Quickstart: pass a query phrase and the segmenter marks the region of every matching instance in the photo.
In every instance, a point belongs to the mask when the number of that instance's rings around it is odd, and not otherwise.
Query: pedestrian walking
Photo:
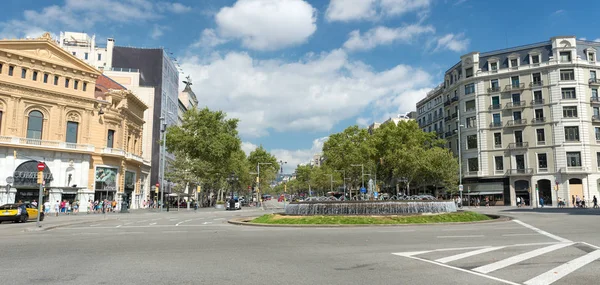
[[[59,201],[58,199],[54,205],[55,216],[56,215],[58,217],[60,210],[60,205],[61,203]]]
[[[574,208],[577,206],[576,203],[576,199],[574,195],[572,195],[572,204]]]
[[[44,211],[45,215],[47,215],[51,212],[50,211],[51,206],[49,201],[47,201],[43,204],[44,206]]]
[[[594,195],[593,198],[593,208],[599,208],[598,203],[597,197]]]
[[[544,201],[543,197],[540,197],[540,205],[542,209],[544,206]]]

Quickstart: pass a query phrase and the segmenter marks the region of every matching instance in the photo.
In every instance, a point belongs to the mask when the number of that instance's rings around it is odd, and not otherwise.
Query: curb
[[[485,215],[494,219],[490,220],[469,222],[459,222],[437,223],[406,224],[272,224],[252,223],[248,221],[258,217],[251,217],[237,218],[229,220],[227,222],[234,225],[262,227],[286,227],[309,228],[338,228],[371,227],[394,227],[417,226],[433,226],[450,225],[483,224],[511,221],[514,218],[507,216],[485,214]]]
[[[110,219],[97,220],[89,221],[81,221],[69,223],[65,223],[61,224],[46,226],[45,228],[44,226],[37,228],[39,227],[27,228],[23,229],[23,232],[32,232],[43,231],[47,231],[58,228],[76,225],[86,224],[88,223],[95,222],[95,223],[108,221],[119,220],[117,219],[112,218]]]

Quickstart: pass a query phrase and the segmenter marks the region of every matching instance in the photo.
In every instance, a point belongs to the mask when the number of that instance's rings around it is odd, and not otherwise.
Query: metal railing
[[[501,90],[500,86],[493,86],[489,88],[488,89],[488,93],[498,92],[502,91]]]
[[[544,105],[545,103],[545,99],[535,99],[531,101],[531,105]]]
[[[600,115],[593,115],[592,117],[592,121],[595,122],[600,122]]]
[[[510,102],[505,105],[506,110],[507,109],[520,108],[524,108],[526,105],[526,101],[518,101],[516,102]]]
[[[454,113],[451,115],[451,119],[452,117],[453,119],[458,117],[458,113]]]
[[[499,122],[494,122],[490,123],[490,128],[501,128],[503,125],[501,121]]]
[[[511,149],[515,149],[528,148],[528,142],[515,142],[513,143],[509,143],[508,148]]]
[[[502,108],[502,105],[500,104],[494,104],[490,105],[489,109],[492,110],[497,110]]]
[[[525,84],[523,83],[514,83],[505,86],[505,90],[509,91],[514,90],[521,90],[525,88]]]
[[[37,146],[41,147],[59,149],[65,149],[87,151],[93,151],[95,150],[94,146],[85,144],[70,143],[58,141],[43,140],[39,139],[27,138],[23,138],[8,136],[0,136],[0,144],[23,145]]]
[[[126,153],[123,149],[109,148],[107,147],[102,149],[102,153],[107,154],[112,154],[121,156],[125,156],[126,154]]]
[[[508,175],[532,175],[533,173],[533,169],[531,168],[525,168],[521,169],[509,169],[508,171]]]
[[[590,102],[593,103],[600,103],[600,97],[596,96],[593,96],[590,98]]]
[[[587,167],[579,166],[569,166],[561,168],[560,172],[567,173],[578,173],[587,172]]]
[[[536,80],[530,83],[530,87],[542,87],[543,85],[543,81],[541,80]]]
[[[589,84],[596,85],[600,84],[600,79],[596,78],[590,78],[588,82]]]
[[[539,117],[541,118],[536,118],[532,119],[532,123],[534,124],[538,124],[543,123],[547,120],[546,119],[545,117]]]
[[[525,119],[519,119],[515,120],[510,120],[507,122],[507,126],[509,127],[516,126],[522,126],[527,124],[527,120]]]

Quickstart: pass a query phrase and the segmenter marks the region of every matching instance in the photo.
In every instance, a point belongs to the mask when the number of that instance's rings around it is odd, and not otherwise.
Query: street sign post
[[[462,209],[463,198],[462,193],[463,195],[463,188],[464,188],[462,184],[459,185],[460,200],[459,203],[461,204],[459,204]]]
[[[42,210],[43,202],[42,200],[44,179],[43,172],[45,168],[45,163],[40,161],[39,161],[37,165],[38,173],[38,182],[39,186],[38,201],[38,210],[36,224],[39,227],[41,227],[40,221],[40,217]]]
[[[367,189],[365,187],[361,187],[360,190],[361,193],[363,194],[367,193]]]
[[[11,176],[8,176],[6,179],[6,183],[9,184],[13,184],[14,180],[15,179]]]

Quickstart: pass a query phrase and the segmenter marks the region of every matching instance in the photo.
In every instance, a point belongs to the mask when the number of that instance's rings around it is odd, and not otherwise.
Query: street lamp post
[[[333,174],[325,174],[330,176],[330,192],[334,192],[332,191],[333,187]]]
[[[337,172],[342,172],[343,174],[343,184],[344,196],[344,200],[346,200],[346,181],[345,170],[334,170]]]
[[[259,162],[257,165],[257,201],[257,206],[255,207],[259,207],[260,196],[260,165],[270,165],[273,163],[263,163]],[[262,202],[260,203],[261,205],[262,203]]]
[[[458,150],[459,170],[459,185],[462,185],[462,158],[461,154],[462,144],[461,132],[461,128],[465,126],[461,124],[460,109],[459,111],[460,107],[457,111],[458,126],[457,130],[458,134]],[[461,208],[463,202],[462,189],[460,192],[459,190],[460,198],[460,202]]]
[[[229,208],[230,210],[233,209],[235,210],[234,188],[234,184],[238,181],[238,178],[234,172],[231,172],[230,176],[225,179],[229,182],[231,190],[231,194],[229,202]]]
[[[161,195],[159,202],[160,200],[160,211],[164,210],[163,209],[164,203],[164,187],[166,186],[165,181],[165,165],[166,143],[166,119],[165,115],[160,117],[161,125],[161,131],[163,139],[162,144],[162,149],[161,174],[162,172],[161,178],[160,196]]]

